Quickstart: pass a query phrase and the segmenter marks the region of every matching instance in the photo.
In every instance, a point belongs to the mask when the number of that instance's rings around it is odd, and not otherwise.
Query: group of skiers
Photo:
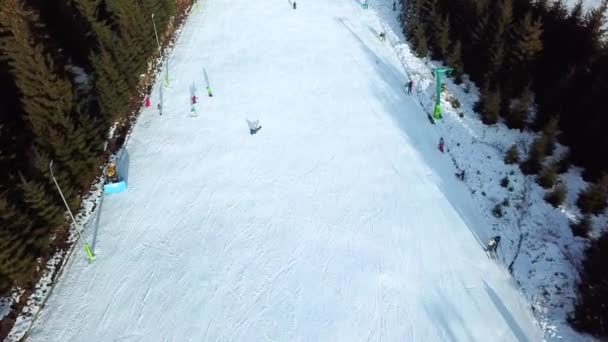
[[[248,126],[249,126],[249,130],[251,135],[255,135],[262,127],[259,123],[259,120],[251,121],[247,120]],[[197,116],[196,111],[195,105],[197,104],[198,98],[195,94],[192,94],[191,101],[191,111],[190,115],[194,117],[195,116]],[[209,97],[213,97],[213,94],[211,89],[210,86],[207,86],[206,89]]]

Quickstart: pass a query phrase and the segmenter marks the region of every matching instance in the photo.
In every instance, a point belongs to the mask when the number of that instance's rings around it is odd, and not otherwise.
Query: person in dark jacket
[[[495,236],[491,238],[490,239],[487,244],[487,251],[493,256],[495,256],[498,247],[501,239],[500,236]]]

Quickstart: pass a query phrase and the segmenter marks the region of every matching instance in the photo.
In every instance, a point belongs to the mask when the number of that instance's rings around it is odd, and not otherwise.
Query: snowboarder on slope
[[[444,140],[442,136],[439,141],[439,145],[438,146],[439,149],[443,154],[444,150],[444,143],[445,145]]]

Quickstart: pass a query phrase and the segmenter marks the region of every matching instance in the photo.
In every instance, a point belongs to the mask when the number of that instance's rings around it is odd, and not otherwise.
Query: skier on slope
[[[385,32],[381,32],[379,35],[379,38],[381,42],[384,42],[385,38]]]
[[[465,172],[464,168],[461,172],[456,174],[457,177],[462,181],[464,181],[465,176]]]
[[[444,151],[444,145],[445,145],[443,137],[441,137],[439,141],[438,149],[443,153]]]
[[[395,11],[397,10],[396,5],[396,1],[393,2],[392,10]]]
[[[297,6],[295,0],[293,3],[293,9],[296,10]]]
[[[413,82],[412,80],[408,80],[410,81],[406,84],[407,90],[407,94],[410,95],[412,91],[413,86]]]
[[[210,86],[207,86],[206,89],[208,93],[209,98],[210,97],[213,97],[213,94]]]
[[[488,241],[487,246],[487,250],[490,254],[491,256],[495,257],[497,249],[501,239],[500,236],[494,236]]]
[[[193,95],[191,99],[191,104],[193,104],[193,105],[197,103],[198,98],[195,96],[197,95]]]
[[[259,125],[259,120],[251,121],[247,120],[248,126],[249,126],[250,134],[253,135],[257,133],[262,127],[263,126]]]

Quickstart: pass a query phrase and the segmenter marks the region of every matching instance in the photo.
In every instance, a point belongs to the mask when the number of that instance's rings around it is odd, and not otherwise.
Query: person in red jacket
[[[193,95],[191,99],[191,103],[194,104],[196,104],[198,97],[197,99],[196,95]]]

